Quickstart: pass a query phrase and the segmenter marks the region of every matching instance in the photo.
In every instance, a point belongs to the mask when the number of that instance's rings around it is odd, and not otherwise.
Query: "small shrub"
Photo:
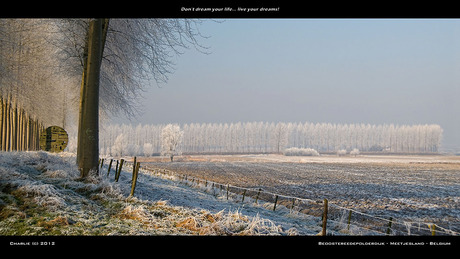
[[[309,148],[301,148],[291,147],[293,148],[288,148],[284,150],[283,154],[286,156],[319,156],[319,154],[316,150]]]
[[[340,149],[342,150],[338,150],[337,153],[338,156],[345,156],[347,153],[348,152],[344,149]]]
[[[357,148],[353,149],[350,153],[350,155],[355,156],[359,155],[360,154],[359,149],[355,149]]]

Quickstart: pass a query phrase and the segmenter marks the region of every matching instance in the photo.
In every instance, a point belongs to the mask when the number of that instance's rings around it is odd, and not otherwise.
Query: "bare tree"
[[[167,82],[168,74],[172,73],[174,65],[171,60],[174,55],[181,54],[180,50],[186,48],[191,45],[198,49],[205,50],[197,41],[198,34],[197,25],[201,22],[194,20],[162,19],[110,19],[92,19],[88,20],[66,20],[57,22],[57,28],[62,32],[59,45],[67,47],[60,52],[61,58],[71,71],[81,71],[82,79],[80,94],[80,111],[77,158],[82,178],[86,177],[90,170],[97,169],[98,149],[98,112],[117,114],[121,111],[128,115],[135,114],[137,109],[134,101],[139,97],[138,91],[142,91],[147,82],[154,80],[158,83]],[[96,49],[100,49],[100,53],[92,53]],[[90,46],[100,46],[91,49]]]
[[[171,162],[173,162],[173,157],[176,155],[180,155],[180,151],[179,146],[181,144],[184,132],[181,130],[179,125],[168,124],[163,128],[161,133],[162,141],[162,155],[166,155],[170,157]]]
[[[273,144],[277,153],[281,153],[286,148],[288,136],[288,129],[287,124],[279,122],[278,124],[277,122],[275,129],[273,133]]]
[[[95,19],[90,22],[88,33],[87,49],[86,47],[87,55],[84,66],[80,96],[80,109],[79,118],[78,137],[77,160],[82,179],[88,175],[90,170],[97,170],[99,157],[99,91],[100,75],[105,33],[107,32],[108,20],[99,19]]]

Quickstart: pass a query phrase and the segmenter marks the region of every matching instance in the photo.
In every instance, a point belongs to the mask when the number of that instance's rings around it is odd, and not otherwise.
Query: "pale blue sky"
[[[231,19],[220,22],[205,20],[200,28],[202,34],[211,38],[200,40],[202,44],[210,47],[208,55],[197,52],[193,47],[175,59],[176,71],[170,75],[170,80],[159,88],[154,84],[148,89],[140,103],[144,112],[130,123],[152,124],[167,123],[262,121],[352,123],[439,124],[444,130],[444,147],[456,147],[460,150],[460,28],[459,19]],[[129,123],[125,118],[116,118],[115,123]]]

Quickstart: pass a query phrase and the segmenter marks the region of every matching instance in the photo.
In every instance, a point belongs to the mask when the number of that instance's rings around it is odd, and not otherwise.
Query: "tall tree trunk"
[[[11,120],[10,122],[11,116],[11,107],[10,105],[11,101],[11,97],[8,97],[6,103],[6,128],[5,132],[6,136],[5,143],[5,151],[10,151],[10,143],[11,125]]]
[[[81,122],[82,123],[84,119],[82,117],[86,116],[85,105],[86,100],[83,97],[87,95],[86,93],[87,85],[88,61],[89,37],[90,31],[89,28],[86,37],[86,44],[84,49],[83,58],[83,67],[82,80],[80,92],[80,109],[79,114],[78,129],[82,128]],[[84,145],[83,131],[78,130],[77,145],[77,164],[78,166],[80,161],[81,157],[84,153],[83,149]],[[100,57],[102,63],[102,56],[105,44],[106,37],[109,23],[109,19],[103,19],[102,24],[101,46]]]
[[[11,142],[11,150],[15,151],[16,150],[17,150],[17,111],[17,102],[16,100],[13,104],[12,109],[12,129],[11,134],[12,135]]]
[[[83,66],[82,79],[80,91],[80,104],[79,117],[78,124],[77,151],[77,165],[79,165],[81,158],[82,154],[84,153],[83,150],[84,143],[82,133],[83,135],[83,131],[79,129],[81,129],[83,125],[82,126],[83,119],[85,112],[84,110],[85,106],[85,99],[82,97],[86,96],[86,81],[87,72],[88,50],[88,44],[89,32],[88,30],[86,37],[86,42],[83,55]]]
[[[27,141],[27,122],[28,114],[23,109],[22,114],[22,150],[25,151],[27,150],[26,139]]]
[[[35,150],[37,137],[36,133],[37,133],[36,129],[37,127],[37,123],[35,119],[33,119],[32,122],[32,129],[31,127],[32,137],[31,150]]]
[[[99,153],[99,86],[102,45],[102,27],[103,23],[102,19],[95,19],[90,22],[88,37],[88,54],[87,61],[86,76],[82,76],[86,82],[82,83],[80,107],[79,134],[79,144],[80,146],[77,151],[78,163],[81,178],[86,178],[91,170],[97,170],[98,166]]]
[[[19,151],[23,151],[22,145],[23,143],[23,111],[21,107],[18,112],[18,126],[17,133],[18,131],[17,149]]]
[[[26,117],[26,135],[25,150],[28,151],[30,150],[30,122],[31,120],[28,114]]]
[[[1,111],[0,122],[0,151],[3,151],[4,141],[4,131],[3,127],[5,123],[4,120],[4,116],[5,112],[4,105],[3,97],[1,95],[0,97],[0,107]]]

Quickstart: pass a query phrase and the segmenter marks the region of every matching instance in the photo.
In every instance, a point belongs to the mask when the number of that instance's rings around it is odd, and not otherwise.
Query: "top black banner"
[[[388,2],[362,2],[338,1],[334,2],[326,1],[310,1],[266,0],[262,1],[236,0],[222,0],[216,1],[190,0],[144,1],[114,1],[110,2],[102,1],[81,1],[75,4],[71,4],[60,2],[51,2],[47,3],[40,1],[25,4],[21,2],[9,4],[0,10],[0,17],[29,18],[71,18],[94,17],[123,18],[459,18],[460,14],[452,1],[449,5],[406,4]]]

